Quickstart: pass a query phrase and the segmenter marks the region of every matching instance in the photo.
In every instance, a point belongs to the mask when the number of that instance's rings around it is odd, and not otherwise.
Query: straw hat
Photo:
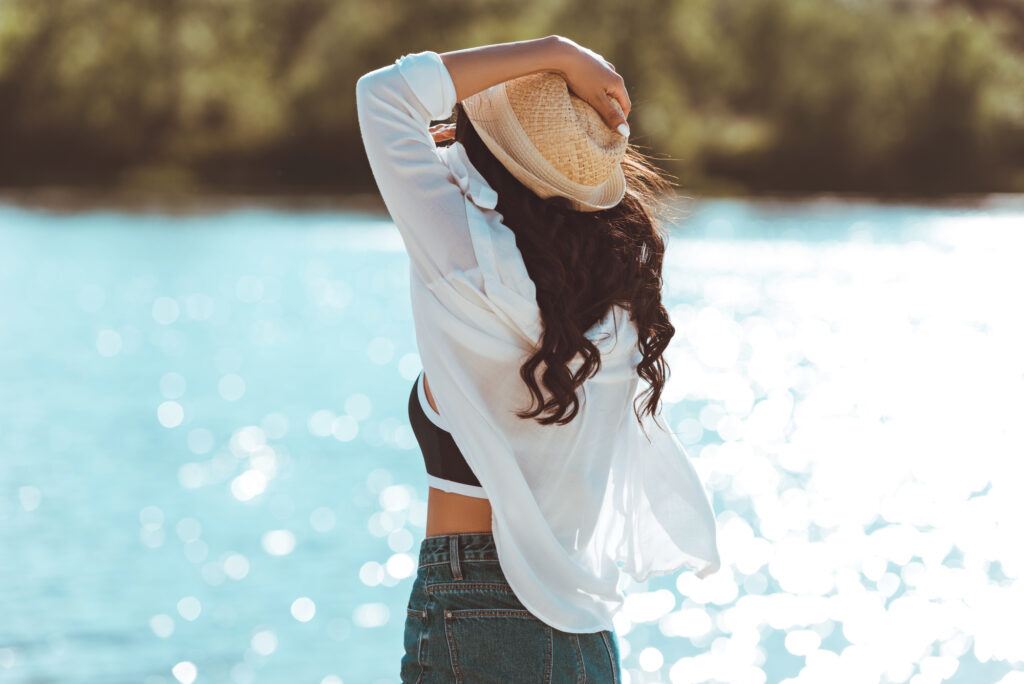
[[[537,72],[497,84],[461,101],[465,112],[488,149],[498,158],[514,177],[541,197],[562,196],[570,199],[574,208],[580,211],[596,211],[616,206],[623,198],[626,186],[622,163],[628,139],[609,127],[593,107],[570,91],[563,77],[553,72]],[[619,104],[613,97],[611,101],[618,113],[623,113]]]

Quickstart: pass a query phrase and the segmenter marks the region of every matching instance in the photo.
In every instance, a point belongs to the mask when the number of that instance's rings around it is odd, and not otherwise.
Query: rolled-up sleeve
[[[470,239],[464,192],[450,178],[449,170],[439,155],[429,130],[429,122],[449,118],[456,103],[456,92],[451,76],[439,55],[431,50],[401,56],[392,64],[361,75],[356,84],[356,98],[358,122],[368,161],[383,200],[401,234],[413,267],[427,284],[456,270],[469,270],[477,265]]]

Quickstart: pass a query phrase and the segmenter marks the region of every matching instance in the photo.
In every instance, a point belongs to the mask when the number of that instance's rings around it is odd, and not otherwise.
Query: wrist
[[[577,52],[575,44],[569,39],[556,34],[552,34],[543,38],[546,52],[545,61],[548,65],[545,70],[558,72],[565,78]]]

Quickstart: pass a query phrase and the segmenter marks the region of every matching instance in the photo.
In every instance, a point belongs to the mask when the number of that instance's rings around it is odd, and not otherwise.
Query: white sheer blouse
[[[518,370],[543,332],[534,290],[512,233],[496,210],[497,194],[470,162],[461,143],[437,148],[428,130],[430,122],[449,118],[457,100],[452,78],[436,51],[405,54],[393,63],[362,75],[356,85],[358,121],[368,160],[382,196],[410,255],[410,282],[415,332],[422,363],[441,417],[491,502],[492,528],[502,570],[523,605],[548,624],[563,631],[581,633],[612,629],[612,617],[623,601],[623,572],[640,582],[652,576],[692,568],[701,578],[720,568],[714,513],[706,492],[680,441],[646,414],[643,434],[631,407],[639,386],[637,332],[626,311],[616,307],[586,334],[602,352],[602,368],[581,387],[581,410],[571,423],[548,427],[513,415],[531,402]]]

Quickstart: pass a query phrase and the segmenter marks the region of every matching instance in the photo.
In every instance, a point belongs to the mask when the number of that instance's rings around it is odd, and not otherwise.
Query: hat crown
[[[504,81],[464,99],[461,105],[485,145],[516,179],[540,197],[562,196],[568,198],[575,209],[582,211],[596,211],[616,206],[626,194],[626,181],[622,163],[627,147],[627,139],[608,127],[599,113],[588,103],[571,93],[563,77],[559,73],[543,71]],[[621,114],[621,109],[615,99],[610,102]]]
[[[625,154],[627,139],[616,131],[608,127],[598,112],[587,102],[570,92],[564,78],[554,72],[538,72],[507,81],[504,85],[509,104],[520,126],[538,152],[560,173],[569,181],[587,186],[596,186],[607,180],[621,162]],[[622,113],[617,101],[612,99],[613,106]]]

